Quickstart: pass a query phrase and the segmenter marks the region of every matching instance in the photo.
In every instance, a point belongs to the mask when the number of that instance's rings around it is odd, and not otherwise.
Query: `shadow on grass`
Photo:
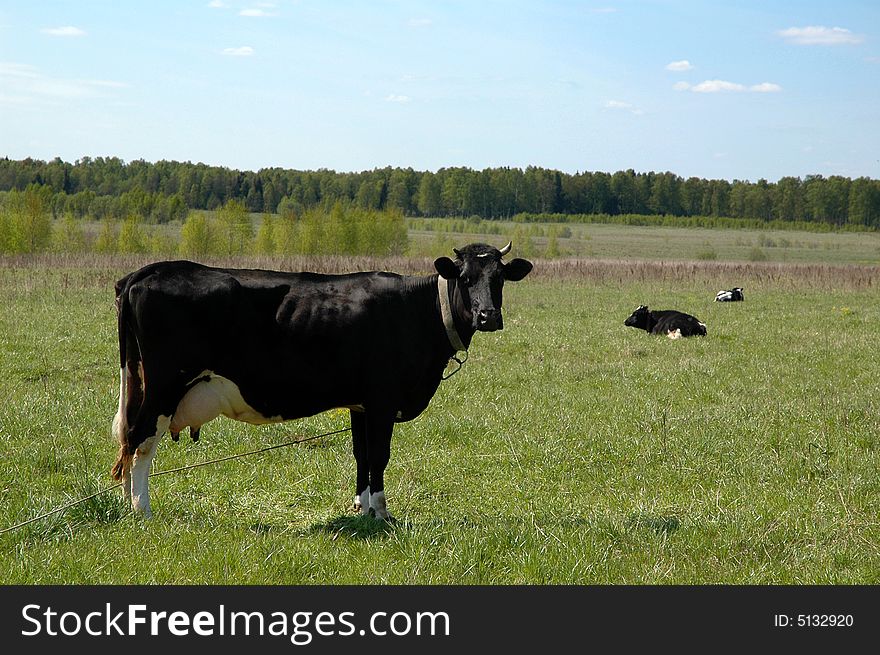
[[[330,534],[333,541],[341,537],[357,540],[383,539],[404,524],[394,519],[387,521],[380,520],[370,516],[358,515],[342,515],[321,523],[315,523],[308,531],[313,534]]]
[[[643,529],[652,531],[659,535],[671,536],[681,527],[681,523],[680,519],[674,516],[656,515],[640,513],[629,516],[629,527],[633,529]]]

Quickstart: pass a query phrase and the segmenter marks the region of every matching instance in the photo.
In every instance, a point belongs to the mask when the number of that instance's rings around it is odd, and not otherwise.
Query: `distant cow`
[[[441,256],[433,263],[437,273],[426,276],[403,276],[382,271],[336,275],[216,268],[186,261],[157,262],[125,276],[115,284],[121,378],[119,408],[112,425],[120,447],[112,477],[123,482],[124,495],[135,511],[150,516],[148,474],[160,439],[168,429],[175,436],[187,426],[193,431],[219,415],[254,424],[277,422],[309,416],[334,408],[349,408],[356,470],[355,508],[379,518],[389,519],[384,490],[384,470],[388,464],[394,423],[414,420],[427,408],[453,355],[468,348],[476,331],[502,330],[502,288],[505,281],[521,281],[533,268],[529,261],[517,258],[505,263],[501,258],[511,250],[509,242],[502,250],[476,243],[455,251],[456,260]],[[461,397],[479,411],[480,400]]]
[[[645,330],[651,334],[665,335],[672,339],[693,336],[705,336],[707,332],[706,326],[692,315],[673,310],[650,311],[647,305],[641,305],[625,320],[624,325]]]
[[[723,302],[742,301],[744,300],[743,289],[740,287],[736,287],[729,290],[722,290],[717,293],[715,299],[716,302]]]

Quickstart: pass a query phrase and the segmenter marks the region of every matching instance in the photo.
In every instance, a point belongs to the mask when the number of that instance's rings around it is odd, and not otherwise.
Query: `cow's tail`
[[[131,308],[128,291],[131,275],[115,283],[120,363],[120,387],[119,406],[112,425],[112,432],[119,445],[119,450],[117,459],[111,470],[112,479],[119,481],[131,467],[132,453],[129,442],[130,426],[131,417],[136,416],[143,398],[143,381],[141,356],[136,336],[131,323]]]

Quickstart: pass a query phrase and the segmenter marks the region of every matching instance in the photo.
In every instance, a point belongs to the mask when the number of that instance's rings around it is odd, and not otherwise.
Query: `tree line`
[[[319,206],[308,209],[301,215],[286,213],[281,215],[263,214],[255,219],[240,200],[232,199],[213,212],[190,210],[180,227],[155,223],[147,224],[141,216],[132,212],[120,220],[109,215],[96,223],[77,218],[70,212],[53,221],[51,214],[52,193],[47,187],[31,184],[23,191],[7,191],[0,213],[0,253],[25,254],[49,251],[67,253],[148,253],[167,256],[178,255],[190,257],[257,255],[403,255],[409,243],[406,221],[400,210],[367,210],[339,200],[330,207]]]
[[[216,210],[235,199],[250,213],[301,214],[312,207],[330,207],[339,200],[368,211],[394,210],[409,216],[480,217],[486,219],[507,219],[530,214],[572,216],[576,215],[710,217],[786,222],[820,223],[835,227],[880,228],[880,180],[831,176],[782,177],[777,182],[687,178],[668,172],[579,172],[574,174],[538,167],[517,168],[501,167],[476,170],[465,167],[442,168],[435,172],[391,167],[358,172],[265,168],[255,172],[188,162],[135,160],[127,163],[118,158],[85,157],[74,162],[0,159],[0,204],[5,192],[22,191],[33,185],[47,189],[50,212],[56,217],[69,213],[77,217],[103,218],[136,215],[158,224],[186,218],[188,210]]]

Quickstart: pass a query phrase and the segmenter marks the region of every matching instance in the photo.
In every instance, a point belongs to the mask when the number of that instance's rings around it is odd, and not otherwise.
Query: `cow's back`
[[[681,336],[705,336],[707,333],[706,326],[695,317],[685,313],[673,310],[651,311],[652,316],[656,319],[656,323],[651,331],[654,334],[661,334],[665,335],[680,330]]]
[[[301,417],[339,406],[362,405],[378,392],[390,397],[405,416],[419,414],[435,391],[446,360],[433,342],[443,339],[442,325],[413,294],[407,293],[408,279],[392,273],[375,272],[332,275],[215,268],[185,261],[154,263],[117,282],[118,304],[126,308],[145,359],[167,371],[174,369],[184,385],[208,371],[236,382],[247,402],[266,416]],[[426,300],[437,292],[427,288]]]

